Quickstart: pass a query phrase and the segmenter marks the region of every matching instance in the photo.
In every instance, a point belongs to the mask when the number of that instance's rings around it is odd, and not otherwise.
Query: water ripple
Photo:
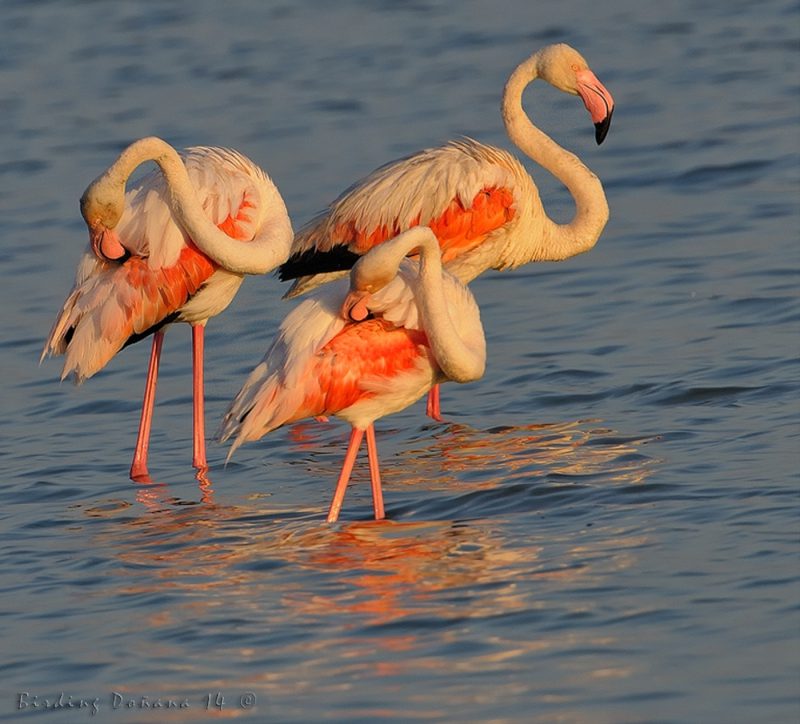
[[[246,715],[235,703],[245,690],[257,694],[254,721],[788,721],[796,719],[797,525],[797,186],[797,3],[676,3],[599,5],[567,3],[549,5],[545,18],[527,2],[462,3],[457,14],[441,2],[387,0],[321,3],[210,3],[196,14],[177,4],[21,2],[5,2],[0,47],[2,134],[2,306],[4,310],[0,512],[1,668],[10,692],[189,696],[195,721],[209,691],[226,695],[225,716]],[[346,424],[290,425],[243,449],[224,467],[225,448],[209,444],[210,473],[198,480],[191,466],[190,367],[186,325],[168,332],[151,445],[152,485],[127,480],[148,349],[135,345],[79,389],[58,382],[57,360],[37,368],[38,351],[69,286],[87,234],[76,203],[85,187],[131,139],[155,133],[178,145],[211,144],[240,148],[276,178],[297,227],[349,184],[390,159],[465,133],[511,150],[497,104],[512,65],[544,42],[569,42],[582,50],[618,102],[608,141],[597,149],[579,101],[537,84],[524,97],[533,118],[598,174],[608,195],[611,217],[596,248],[573,259],[483,275],[472,284],[487,332],[490,361],[481,383],[443,387],[444,425],[427,421],[422,403],[376,424],[389,520],[373,522],[366,461],[360,456],[338,525],[323,524],[348,435]],[[212,428],[286,314],[279,283],[249,278],[228,310],[208,326],[208,424]],[[563,187],[535,164],[527,163],[550,216],[567,223],[575,210]],[[121,721],[148,719],[139,712],[115,712]]]

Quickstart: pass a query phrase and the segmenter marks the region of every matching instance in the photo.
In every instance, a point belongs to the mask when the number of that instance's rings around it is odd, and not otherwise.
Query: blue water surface
[[[0,3],[0,300],[3,309],[0,522],[0,717],[11,722],[39,713],[48,721],[196,721],[230,716],[258,721],[659,722],[792,722],[800,719],[800,567],[798,563],[798,319],[800,6],[792,0],[692,2],[465,0],[243,2],[9,2]],[[310,422],[282,429],[240,449],[225,468],[226,448],[210,442],[208,480],[196,481],[192,468],[189,328],[177,326],[167,332],[151,450],[151,486],[128,480],[149,345],[133,345],[82,387],[59,382],[59,362],[36,363],[45,337],[70,286],[87,234],[76,203],[86,185],[133,139],[154,133],[177,145],[233,146],[260,163],[277,181],[297,227],[353,182],[387,160],[465,134],[510,149],[498,111],[503,82],[515,64],[542,45],[558,40],[578,47],[618,102],[611,132],[600,148],[580,101],[536,83],[525,103],[535,122],[582,158],[603,179],[613,216],[595,250],[569,261],[488,273],[473,283],[490,346],[487,373],[478,384],[443,387],[444,424],[430,422],[421,403],[377,423],[388,521],[371,522],[368,473],[360,461],[338,525],[323,521],[349,432],[345,424]],[[267,276],[248,279],[230,309],[207,325],[208,426],[213,429],[288,309],[280,282]],[[569,195],[547,172],[528,163],[550,216],[566,221],[573,211]]]

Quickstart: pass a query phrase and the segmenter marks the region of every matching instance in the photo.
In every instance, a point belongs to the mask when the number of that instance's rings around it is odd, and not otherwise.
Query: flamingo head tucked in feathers
[[[383,274],[381,269],[372,270],[369,274],[364,273],[367,265],[373,261],[374,254],[368,254],[361,258],[352,268],[350,276],[350,290],[342,306],[341,315],[347,321],[359,322],[367,319],[370,313],[369,304],[372,294],[378,291],[391,281],[393,274],[387,270]]]
[[[537,60],[536,69],[539,77],[560,90],[575,95],[579,95],[591,117],[596,129],[596,141],[598,145],[602,143],[608,132],[614,107],[614,100],[610,93],[597,78],[579,52],[565,44],[555,44],[542,49],[536,54]]]
[[[91,247],[98,258],[105,261],[124,261],[130,254],[121,242],[115,228],[121,218],[124,206],[124,183],[117,188],[113,184],[109,184],[105,176],[102,176],[88,186],[80,201],[81,213],[88,227]]]
[[[417,248],[407,249],[396,243],[384,243],[372,249],[355,263],[350,272],[350,289],[341,310],[341,315],[345,320],[355,322],[365,321],[370,315],[369,304],[372,295],[387,286],[395,277],[402,259]],[[409,235],[417,235],[422,227],[414,227],[395,238],[395,242],[404,237],[410,239]],[[424,229],[429,233],[438,251],[438,243],[430,230]]]

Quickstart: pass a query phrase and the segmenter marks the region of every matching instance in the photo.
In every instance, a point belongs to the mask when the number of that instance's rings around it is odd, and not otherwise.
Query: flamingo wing
[[[62,379],[73,373],[78,384],[102,369],[119,350],[175,319],[179,310],[214,272],[214,264],[194,247],[185,247],[176,263],[169,267],[152,269],[145,258],[132,256],[123,264],[97,261],[92,254],[87,254],[80,267],[93,267],[89,276],[76,285],[66,300],[47,340],[42,354],[65,354]]]
[[[403,374],[416,374],[427,368],[426,383],[430,385],[435,372],[425,332],[395,326],[386,320],[377,318],[357,323],[340,323],[337,331],[316,351],[303,355],[302,364],[289,368],[285,362],[292,356],[277,339],[260,365],[255,368],[232,404],[223,421],[219,436],[222,441],[236,435],[228,457],[245,441],[258,439],[266,433],[288,423],[310,417],[338,414],[379,395],[385,396],[391,388],[392,380]],[[420,396],[427,387],[421,383],[419,389]]]
[[[285,317],[275,339],[262,360],[251,373],[227,411],[218,434],[222,441],[236,435],[229,457],[243,441],[257,439],[267,432],[289,422],[313,416],[336,414],[383,389],[393,377],[404,372],[417,372],[420,365],[433,369],[425,333],[419,329],[413,293],[406,278],[414,273],[409,263],[400,275],[374,295],[374,308],[379,317],[358,323],[346,322],[339,312],[347,291],[347,282],[341,280],[322,289],[303,301]]]
[[[463,138],[440,147],[426,150],[383,166],[346,191],[323,212],[301,229],[295,237],[291,258],[280,269],[280,279],[298,278],[286,297],[296,296],[330,279],[329,273],[350,268],[357,258],[373,247],[416,225],[428,225],[439,239],[444,263],[475,250],[495,231],[505,227],[516,215],[518,180],[525,170],[509,153]]]

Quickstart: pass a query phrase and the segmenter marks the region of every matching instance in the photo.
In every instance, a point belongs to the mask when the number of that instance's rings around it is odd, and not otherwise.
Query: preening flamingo
[[[314,292],[287,315],[264,359],[252,372],[226,413],[219,434],[223,441],[235,435],[229,456],[245,441],[254,440],[287,423],[321,415],[336,415],[351,423],[352,433],[327,519],[329,523],[337,520],[361,440],[366,432],[375,519],[385,517],[373,422],[380,417],[406,408],[436,384],[444,381],[469,382],[481,378],[485,365],[485,341],[477,306],[468,288],[443,269],[436,237],[428,227],[414,227],[366,253],[351,270],[349,293],[346,280],[340,280]],[[419,254],[419,260],[404,259],[411,251]]]
[[[594,123],[597,143],[602,143],[609,129],[615,101],[578,52],[564,43],[544,47],[521,63],[508,78],[502,100],[502,115],[509,137],[520,150],[563,182],[575,200],[576,212],[569,224],[557,224],[546,215],[535,184],[521,163],[507,151],[464,138],[386,164],[352,186],[296,234],[290,258],[280,269],[280,279],[297,278],[286,297],[294,297],[342,274],[360,255],[402,231],[419,224],[429,226],[437,236],[446,268],[465,284],[489,268],[508,270],[532,261],[558,261],[587,251],[594,246],[608,219],[608,206],[600,180],[573,154],[565,150],[533,124],[522,107],[523,92],[534,79],[541,78],[563,92],[580,96]],[[428,402],[428,415],[439,420],[438,388],[434,388]]]
[[[62,380],[71,373],[78,384],[99,371],[124,347],[153,333],[153,341],[138,435],[130,474],[133,479],[148,479],[147,456],[159,363],[165,326],[173,322],[188,322],[192,328],[193,366],[193,466],[201,471],[207,469],[204,426],[203,353],[206,320],[224,310],[235,296],[245,274],[261,274],[274,269],[288,257],[293,231],[283,199],[268,175],[250,160],[234,150],[205,147],[189,148],[181,154],[161,139],[150,137],[136,141],[123,151],[113,165],[88,186],[81,199],[81,211],[89,229],[90,243],[78,266],[74,287],[62,307],[41,354],[64,354]],[[137,166],[151,160],[158,166],[126,194],[126,182]]]

